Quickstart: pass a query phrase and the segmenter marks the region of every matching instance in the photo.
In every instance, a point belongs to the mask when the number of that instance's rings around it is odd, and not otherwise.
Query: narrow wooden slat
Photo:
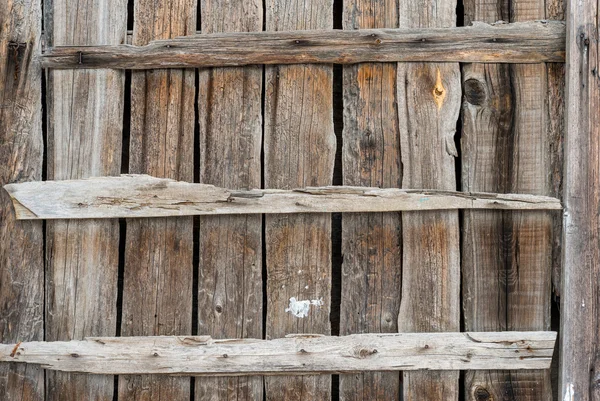
[[[159,335],[188,335],[192,333],[193,223],[190,217],[127,220],[123,291],[122,336]],[[193,181],[193,167],[195,76],[194,70],[133,71],[131,85],[131,126],[129,160],[129,171],[188,181]],[[154,0],[135,0],[133,44],[144,45],[152,40],[169,38],[194,32],[196,25],[197,0],[169,0],[158,5]],[[190,378],[168,378],[149,375],[123,377],[119,379],[119,401],[149,400],[162,400],[187,401],[190,397]]]
[[[599,82],[600,60],[599,32],[600,22],[600,5],[596,0],[568,1],[567,12],[568,25],[567,32],[567,61],[565,161],[564,200],[566,207],[563,225],[563,286],[561,296],[561,335],[559,399],[566,401],[596,401],[600,399],[600,356],[597,349],[600,339],[600,241],[598,229],[600,210],[600,89]]]
[[[549,368],[557,332],[470,332],[466,333],[420,333],[362,334],[334,337],[311,334],[297,334],[274,340],[242,339],[213,339],[209,336],[183,336],[88,338],[82,341],[58,342],[35,342],[0,345],[0,361],[7,361],[40,364],[46,369],[97,374],[127,374],[196,375],[205,376],[263,374],[274,375],[372,371],[482,369],[490,366],[511,370]]]
[[[454,138],[461,102],[460,70],[458,64],[407,63],[398,65],[398,104],[401,138],[401,158],[403,166],[402,187],[407,188],[433,188],[447,190],[456,190],[455,162],[456,152]],[[400,332],[421,332],[460,331],[460,253],[458,211],[431,211],[427,212],[406,212],[402,214],[403,261],[402,276],[402,297],[398,322]],[[415,400],[457,401],[459,395],[459,372],[403,372],[403,400]],[[399,0],[400,27],[450,27],[456,24],[456,0]]]
[[[81,339],[87,336],[116,336],[119,230],[118,221],[62,221],[48,222],[46,240],[46,339],[52,341]],[[47,85],[48,127],[48,179],[57,180],[85,178],[92,176],[116,175],[120,172],[125,72],[112,70],[98,71],[49,71]],[[48,44],[52,46],[81,45],[119,45],[125,40],[127,0],[105,0],[101,8],[94,2],[79,3],[68,0],[44,0],[44,8]],[[91,376],[47,371],[46,378],[47,401],[77,401],[91,398],[97,401],[113,401],[114,376]]]
[[[200,217],[198,301],[198,335],[210,335],[214,338],[263,338],[262,240],[262,215],[225,215]],[[200,146],[200,182],[234,188],[260,188],[261,181],[262,99],[262,66],[203,69],[199,71],[199,94],[198,99]],[[202,31],[208,35],[224,31],[262,31],[263,9],[262,0],[204,0],[200,4]],[[218,378],[196,378],[196,401],[263,400],[263,377],[222,377]]]
[[[267,66],[265,75],[264,184],[266,188],[286,189],[311,185],[331,185],[335,153],[335,138],[333,126],[333,68],[328,65],[293,65]],[[299,215],[269,215],[265,217],[265,229],[267,280],[267,305],[266,338],[271,339],[285,336],[290,333],[307,333],[330,334],[331,254],[331,218],[329,214],[303,214]],[[329,29],[333,27],[333,0],[266,0],[266,31]],[[331,378],[328,374],[318,376],[269,378],[265,380],[267,401],[329,401],[331,397]],[[312,308],[307,316],[299,317],[286,311],[293,297],[299,301],[312,300],[323,305]]]
[[[43,146],[42,129],[42,76],[38,58],[41,50],[40,36],[42,12],[40,1],[23,0],[19,1],[7,0],[0,9],[0,186],[8,183],[42,179]],[[44,283],[43,232],[41,222],[17,222],[12,212],[10,198],[4,193],[0,193],[0,342],[35,341],[44,339],[43,314]],[[0,368],[0,400],[44,401],[44,372],[38,367],[1,363]]]
[[[206,184],[195,184],[143,175],[130,174],[119,177],[105,177],[80,180],[51,181],[10,184],[5,187],[12,199],[18,219],[69,219],[100,218],[150,217],[193,215],[319,213],[344,212],[381,212],[427,210],[484,209],[527,210],[561,210],[561,202],[556,198],[523,194],[471,193],[440,190],[415,190],[405,189],[341,186],[311,187],[289,190],[266,189],[262,190],[229,190]]]
[[[342,222],[342,266],[340,335],[359,333],[398,332],[398,316],[401,294],[401,218],[398,212],[384,213],[344,214]],[[396,81],[397,71],[395,63],[366,63],[343,67],[344,112],[342,162],[344,185],[400,188],[402,174],[396,93]],[[340,376],[340,400],[399,400],[399,372],[369,372]],[[344,1],[344,29],[385,28],[398,28],[398,0],[375,2],[368,0]],[[356,202],[367,204],[367,199]]]
[[[503,24],[491,25],[479,23],[469,27],[413,27],[409,29],[366,29],[359,31],[330,30],[215,34],[194,36],[153,42],[146,46],[90,46],[49,48],[41,60],[45,68],[112,68],[135,69],[236,66],[256,64],[279,64],[324,63],[350,64],[364,62],[407,62],[411,61],[460,62],[484,62],[533,63],[547,61],[564,62],[564,22],[533,21],[515,24]]]

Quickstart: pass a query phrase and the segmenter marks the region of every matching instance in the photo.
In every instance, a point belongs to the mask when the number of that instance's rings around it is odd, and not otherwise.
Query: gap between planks
[[[200,215],[298,213],[371,212],[473,209],[530,210],[562,210],[561,200],[546,196],[522,194],[472,193],[438,190],[411,190],[405,189],[338,186],[312,187],[290,190],[262,189],[235,191],[204,184],[196,184],[143,175],[128,174],[117,177],[104,177],[76,180],[30,182],[5,185],[4,189],[9,193],[18,219],[26,220],[47,219],[80,219],[158,217]]]
[[[490,24],[475,22],[469,27],[437,28],[334,30],[222,33],[187,36],[173,39],[154,41],[145,46],[118,45],[106,46],[62,46],[47,49],[41,58],[42,67],[60,69],[83,68],[149,69],[164,68],[186,68],[275,64],[324,63],[349,64],[365,62],[469,62],[520,63],[565,62],[565,23],[561,21],[528,21],[524,22]]]
[[[236,375],[271,375],[360,372],[365,371],[454,370],[493,369],[498,370],[549,369],[557,332],[538,332],[401,333],[381,334],[358,334],[338,337],[309,334],[295,334],[272,340],[244,339],[213,339],[209,336],[99,337],[79,341],[31,342],[0,345],[0,362],[16,362],[36,364],[51,370],[97,374],[152,374],[209,376]]]

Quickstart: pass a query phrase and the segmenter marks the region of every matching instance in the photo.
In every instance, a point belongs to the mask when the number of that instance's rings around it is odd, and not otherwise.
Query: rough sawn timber
[[[290,189],[296,187],[331,185],[336,145],[333,124],[333,69],[331,65],[304,64],[300,65],[278,65],[265,67],[264,188]],[[273,339],[292,333],[315,333],[329,335],[331,331],[330,317],[331,293],[331,218],[329,214],[306,214],[265,216],[267,290],[266,339]],[[333,27],[333,0],[266,0],[266,31],[329,29]],[[267,401],[329,401],[331,397],[331,378],[328,374],[302,377],[291,376],[265,379]],[[300,318],[285,311],[292,297],[298,300],[321,300],[322,306],[311,309],[308,316]]]
[[[201,216],[199,224],[198,334],[221,338],[263,338],[262,243],[262,216],[258,215]],[[198,87],[200,182],[236,189],[261,187],[262,93],[263,66],[254,65],[242,68],[238,67],[200,69]],[[262,31],[263,9],[262,0],[202,0],[200,4],[202,31],[206,36],[225,31]],[[223,377],[219,378],[197,378],[195,382],[195,401],[263,400],[263,377]]]
[[[37,181],[42,179],[43,138],[42,133],[42,71],[39,64],[42,9],[40,0],[7,0],[0,7],[0,78],[0,185],[14,182]],[[42,222],[18,222],[11,209],[9,196],[0,192],[0,342],[35,341],[44,339],[43,311],[44,285],[43,233]],[[39,367],[2,363],[0,367],[0,400],[44,401],[44,372]]]
[[[130,374],[193,375],[208,376],[264,374],[273,375],[375,371],[422,370],[462,370],[487,368],[492,365],[497,368],[515,370],[549,368],[557,332],[470,332],[464,333],[416,333],[360,334],[339,337],[308,334],[299,334],[271,340],[249,339],[213,339],[209,336],[175,336],[88,338],[82,341],[60,342],[36,342],[0,345],[0,361],[8,361],[40,364],[46,369],[99,374]]]
[[[119,254],[119,225],[117,220],[103,220],[69,221],[49,221],[46,226],[46,300],[45,339],[51,341],[77,340],[89,336],[115,336],[117,327],[117,289]],[[125,71],[112,70],[79,70],[63,71],[49,70],[47,85],[47,178],[51,180],[79,179],[94,176],[119,175],[121,163]],[[46,40],[50,46],[84,45],[118,45],[125,42],[127,0],[105,0],[100,7],[99,1],[77,2],[69,0],[44,0]],[[78,401],[83,400],[112,401],[114,393],[114,377],[81,375],[58,372],[46,372],[46,401]]]
[[[191,216],[153,219],[131,219],[126,221],[125,258],[123,289],[122,336],[158,335],[192,335],[193,223]],[[131,83],[131,126],[129,156],[129,172],[144,173],[186,181],[193,181],[194,111],[195,89],[195,74],[194,70],[156,70],[148,71],[133,71]],[[154,0],[135,0],[133,41],[134,45],[144,45],[153,40],[189,34],[195,29],[197,0],[171,0],[163,2],[158,6]],[[157,400],[190,401],[190,378],[168,378],[150,375],[120,377],[119,382],[119,401]]]
[[[418,27],[394,29],[329,30],[241,33],[212,33],[216,30],[202,29],[210,34],[155,41],[145,46],[89,46],[48,48],[42,59],[45,68],[105,68],[138,69],[235,66],[259,64],[289,64],[322,63],[350,64],[365,62],[480,62],[535,63],[547,61],[564,62],[565,54],[565,23],[556,21],[529,21],[515,24],[487,24],[479,22],[467,27]]]
[[[567,10],[567,61],[565,160],[564,199],[566,208],[563,225],[563,288],[561,294],[561,326],[559,399],[566,401],[600,401],[600,356],[599,352],[600,336],[600,240],[599,234],[600,200],[600,49],[599,45],[600,5],[597,1],[585,0],[581,1],[570,1]]]
[[[480,209],[526,210],[561,210],[561,202],[556,198],[523,194],[467,193],[452,191],[340,186],[310,187],[288,190],[267,189],[261,190],[229,190],[206,184],[196,184],[152,177],[147,175],[121,175],[121,177],[105,177],[80,180],[51,181],[10,184],[5,187],[12,199],[18,219],[68,219],[101,218],[158,217],[193,215],[260,214],[317,213],[348,212],[386,212],[432,210]]]
[[[398,65],[398,104],[401,139],[401,159],[403,166],[402,188],[431,188],[456,191],[455,158],[457,154],[454,137],[460,109],[461,95],[460,69],[458,64],[402,63]],[[460,331],[460,240],[458,211],[402,212],[403,261],[402,266],[402,297],[398,322],[400,332],[437,332]],[[403,399],[407,401],[433,400],[440,401],[456,401],[459,396],[459,372],[403,372]],[[404,28],[425,27],[451,27],[456,25],[456,0],[399,0],[399,26]]]
[[[345,213],[342,217],[342,266],[340,335],[360,333],[389,333],[398,331],[398,316],[401,294],[401,217],[399,212],[382,213]],[[391,188],[401,187],[402,171],[400,153],[396,84],[397,72],[396,63],[364,63],[343,66],[343,83],[344,109],[342,163],[344,185]],[[340,401],[399,400],[399,372],[366,372],[340,376]],[[367,0],[349,0],[344,2],[343,27],[347,30],[371,28],[398,28],[398,0],[375,1]],[[368,198],[357,200],[357,204],[371,205]]]

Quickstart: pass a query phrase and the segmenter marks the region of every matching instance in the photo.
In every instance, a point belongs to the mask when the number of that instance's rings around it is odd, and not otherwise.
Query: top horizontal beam
[[[228,33],[196,35],[173,39],[155,41],[145,46],[120,45],[116,46],[64,46],[47,49],[42,58],[42,67],[60,69],[90,68],[140,69],[239,66],[257,64],[285,64],[320,63],[351,64],[365,62],[469,62],[520,63],[565,62],[565,23],[560,21],[530,21],[509,24],[503,23],[491,25],[478,22],[468,27],[442,28],[344,30],[328,30]]]
[[[468,193],[434,190],[386,189],[363,187],[333,186],[285,190],[274,189],[235,191],[204,184],[196,184],[152,177],[147,175],[123,175],[119,177],[104,177],[76,180],[33,182],[5,185],[6,189],[12,199],[18,219],[76,219],[158,217],[193,215],[319,213],[346,212],[381,212],[468,209],[539,210],[562,210],[562,205],[558,199],[544,196],[521,194]]]

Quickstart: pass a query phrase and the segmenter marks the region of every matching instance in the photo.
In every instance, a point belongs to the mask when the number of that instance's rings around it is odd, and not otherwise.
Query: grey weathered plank
[[[263,374],[274,375],[371,371],[480,369],[492,365],[500,369],[526,369],[549,368],[557,332],[469,332],[465,333],[414,333],[358,334],[338,337],[309,334],[299,334],[271,340],[249,339],[213,339],[209,336],[109,337],[88,338],[82,341],[60,342],[35,342],[0,345],[0,361],[8,361],[41,364],[45,369],[93,373],[133,374],[150,373],[165,375],[199,375],[203,376]]]
[[[262,249],[262,216],[230,215],[204,217],[200,219],[198,318],[198,335],[210,335],[214,338],[263,338]],[[199,91],[198,102],[200,133],[200,182],[237,189],[261,187],[262,96],[262,66],[203,69],[199,71]],[[261,0],[202,0],[201,5],[201,31],[207,35],[229,31],[262,31],[263,8]],[[263,400],[263,377],[196,378],[196,400]]]
[[[547,98],[544,65],[514,67],[496,64],[479,65],[474,64],[463,67],[463,83],[465,91],[465,101],[463,105],[463,189],[468,191],[523,192],[546,195],[554,194],[551,181],[551,158],[561,150],[549,135],[547,111],[543,106]],[[551,232],[550,216],[538,213],[527,214],[480,211],[466,211],[464,215],[463,234],[463,282],[465,325],[466,330],[523,330],[549,328]],[[485,370],[466,373],[465,382],[467,400],[478,400],[484,397],[496,399],[550,400],[551,396],[548,372],[524,373]],[[465,5],[467,22],[474,19],[486,21],[514,18],[543,18],[543,2],[513,2],[512,16],[509,12],[508,2],[500,2],[496,5],[486,1],[470,0]]]
[[[401,138],[401,158],[403,165],[403,177],[402,186],[406,188],[432,188],[448,190],[456,190],[455,163],[456,152],[454,137],[461,101],[460,71],[458,64],[440,64],[408,63],[398,65],[398,104]],[[458,212],[431,211],[427,212],[406,212],[402,214],[403,259],[402,294],[398,325],[401,332],[460,331],[460,260]],[[423,400],[457,401],[459,372],[434,372],[405,372],[403,385],[404,399],[408,401]],[[456,20],[456,2],[452,0],[399,0],[400,27],[454,27]]]
[[[195,184],[143,175],[130,174],[119,177],[104,177],[80,180],[51,181],[10,184],[5,187],[12,199],[17,219],[65,219],[155,217],[194,215],[319,213],[344,212],[384,212],[426,210],[485,209],[524,210],[561,210],[561,203],[557,198],[524,194],[505,194],[387,188],[339,186],[311,187],[288,190],[269,189],[261,190],[230,190],[207,184]],[[202,168],[204,175],[208,175],[208,169]]]
[[[8,0],[0,8],[0,99],[0,185],[31,180],[41,180],[42,173],[43,140],[42,136],[41,71],[39,63],[41,23],[41,5],[39,1],[22,0],[18,1]],[[44,286],[43,237],[41,222],[17,222],[12,211],[9,196],[0,193],[0,343],[43,340],[43,308]],[[39,367],[1,363],[0,368],[0,400],[38,401],[44,399],[44,374]]]
[[[596,401],[600,399],[600,359],[598,353],[598,344],[600,340],[600,321],[598,317],[600,288],[600,244],[598,230],[598,220],[600,208],[600,182],[598,176],[598,162],[600,158],[600,87],[599,72],[600,68],[599,47],[600,6],[597,1],[568,1],[567,16],[567,61],[565,158],[564,199],[566,209],[563,225],[563,286],[561,296],[561,334],[559,399],[566,401]]]
[[[417,27],[397,29],[364,29],[360,31],[332,30],[212,34],[217,30],[205,30],[211,34],[151,42],[148,46],[107,46],[63,47],[48,48],[42,59],[45,68],[116,68],[139,69],[234,66],[262,64],[337,63],[430,61],[445,62],[486,62],[533,63],[547,61],[564,62],[564,22],[531,21],[520,23],[491,25],[480,23],[467,27]]]
[[[116,334],[116,314],[119,230],[117,221],[62,221],[48,222],[46,240],[46,340],[79,340],[86,336],[112,336]],[[60,180],[119,174],[122,136],[124,87],[124,72],[111,70],[101,71],[49,71],[47,89],[48,121],[48,179]],[[79,4],[63,0],[45,0],[44,7],[48,45],[117,45],[124,42],[126,33],[126,0],[106,0],[101,7],[95,2]],[[110,376],[90,376],[49,371],[46,376],[47,400],[74,401],[85,399],[112,401],[114,390],[114,378]]]
[[[333,71],[330,65],[267,65],[265,86],[264,175],[265,188],[286,189],[311,185],[331,185],[335,151],[335,139],[333,127]],[[267,310],[266,339],[282,337],[290,333],[309,333],[330,334],[331,252],[331,219],[329,214],[303,214],[299,215],[270,215],[265,218],[265,231],[267,274]],[[267,31],[331,29],[333,24],[332,0],[269,0],[265,2]],[[267,400],[331,400],[331,379],[329,375],[271,378],[265,380]],[[309,317],[299,318],[285,311],[292,297],[301,300],[323,300],[323,305],[310,311]]]
[[[340,334],[391,332],[398,332],[398,316],[401,294],[401,220],[399,212],[386,213],[344,214],[342,222],[342,266]],[[397,72],[395,63],[366,63],[343,67],[344,114],[342,159],[343,181],[345,185],[392,188],[400,188],[402,174],[396,93],[396,82]],[[367,372],[340,376],[340,400],[399,400],[399,372]],[[348,30],[398,27],[398,0],[375,2],[368,0],[344,1],[343,27]],[[356,203],[368,204],[366,199]]]
[[[122,336],[155,335],[188,335],[192,333],[193,222],[191,217],[127,220],[123,293]],[[131,94],[131,133],[129,159],[129,171],[188,181],[193,181],[194,118],[195,76],[194,70],[155,70],[132,73]],[[173,0],[164,2],[159,6],[152,0],[137,0],[135,4],[133,41],[134,45],[144,45],[154,39],[165,39],[191,33],[196,27],[196,0]],[[120,377],[119,382],[119,401],[155,399],[190,400],[190,378],[168,378],[150,375]]]

